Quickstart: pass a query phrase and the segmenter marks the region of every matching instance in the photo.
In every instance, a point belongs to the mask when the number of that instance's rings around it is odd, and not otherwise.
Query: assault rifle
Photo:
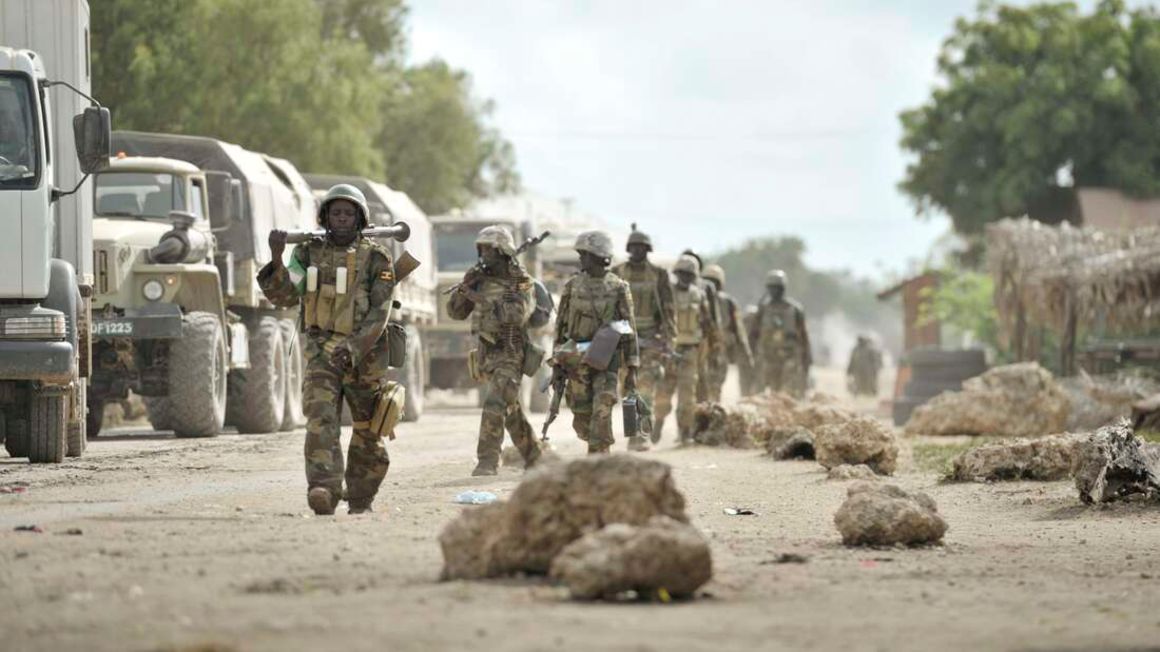
[[[548,441],[548,430],[559,414],[561,401],[566,390],[568,379],[567,374],[563,368],[557,364],[552,364],[553,371],[548,383],[541,387],[540,392],[547,391],[550,387],[553,393],[549,407],[548,414],[542,429],[542,441]]]

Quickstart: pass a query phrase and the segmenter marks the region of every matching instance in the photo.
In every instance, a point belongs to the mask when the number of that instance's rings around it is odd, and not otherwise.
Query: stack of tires
[[[893,420],[895,425],[902,426],[908,421],[913,410],[943,392],[961,390],[963,381],[981,374],[987,370],[985,352],[980,349],[947,350],[937,349],[917,349],[907,353],[903,362],[910,371],[909,379],[903,388],[902,395],[895,399],[893,405]]]

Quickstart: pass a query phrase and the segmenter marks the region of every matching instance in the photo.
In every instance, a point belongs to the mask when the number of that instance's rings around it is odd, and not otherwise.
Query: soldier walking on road
[[[272,260],[258,272],[258,281],[267,298],[277,306],[288,308],[301,306],[300,324],[305,336],[306,371],[303,390],[307,427],[305,461],[309,505],[316,514],[332,514],[343,496],[344,461],[340,443],[340,416],[343,397],[349,404],[354,423],[345,472],[345,496],[351,514],[370,512],[372,503],[389,466],[389,457],[380,437],[369,429],[374,407],[387,371],[388,357],[385,341],[395,282],[393,260],[384,246],[362,236],[361,230],[368,225],[368,207],[363,193],[352,185],[338,184],[327,192],[319,208],[318,221],[327,234],[295,247],[288,267],[281,262],[288,233],[273,229],[268,237]]]
[[[878,391],[878,375],[882,366],[882,354],[867,335],[858,335],[856,347],[851,351],[847,372],[848,383],[853,394],[862,395],[876,396]]]
[[[697,401],[697,391],[703,344],[711,338],[715,338],[714,325],[711,316],[711,300],[706,294],[699,283],[697,262],[692,256],[682,254],[673,269],[678,281],[674,290],[677,333],[675,340],[676,347],[674,356],[668,367],[657,394],[656,417],[654,428],[658,436],[671,409],[674,392],[678,393],[677,424],[680,444],[687,443],[692,434],[694,414]]]
[[[709,382],[709,374],[705,372],[710,366],[713,360],[724,355],[723,344],[723,338],[719,337],[722,321],[719,310],[719,305],[716,286],[705,279],[703,275],[705,268],[702,257],[691,249],[687,249],[682,252],[682,256],[688,256],[694,260],[696,269],[697,278],[695,283],[701,290],[708,300],[712,337],[705,336],[698,353],[698,366],[701,371],[698,375],[696,391],[696,402],[704,402],[710,400]]]
[[[579,254],[581,271],[568,280],[564,287],[558,311],[553,363],[567,372],[567,403],[573,413],[573,426],[579,438],[587,442],[589,453],[607,453],[614,442],[612,431],[612,411],[617,402],[618,369],[623,365],[626,369],[624,384],[627,393],[636,390],[639,361],[632,294],[628,283],[609,271],[612,255],[612,242],[608,235],[598,230],[579,234],[574,247]]]
[[[614,267],[613,272],[628,283],[631,289],[640,355],[640,370],[638,374],[638,393],[651,406],[655,406],[656,390],[663,377],[666,357],[672,354],[676,329],[673,291],[667,270],[650,262],[648,256],[653,249],[648,235],[637,230],[633,223],[633,230],[628,239],[626,249],[629,254],[629,260]],[[628,441],[631,450],[647,450],[647,444],[641,436]]]
[[[766,281],[767,294],[761,299],[754,325],[756,329],[754,337],[758,343],[758,354],[762,371],[762,389],[770,388],[776,391],[785,391],[796,397],[802,397],[806,391],[812,358],[804,311],[798,303],[786,297],[786,274],[780,270],[772,270],[767,274]]]
[[[510,230],[500,226],[488,226],[480,231],[475,241],[480,264],[470,270],[448,299],[448,314],[452,319],[463,320],[472,317],[472,331],[478,338],[478,348],[473,352],[472,373],[485,383],[480,391],[485,393],[477,447],[477,464],[472,476],[496,475],[505,428],[525,461],[525,468],[531,468],[540,457],[541,449],[520,402],[521,381],[527,364],[540,365],[544,352],[533,347],[528,331],[528,322],[535,308],[534,281],[515,258],[516,246]]]
[[[749,346],[748,333],[743,324],[739,306],[732,296],[725,292],[725,272],[719,265],[711,264],[705,267],[703,277],[717,289],[719,324],[718,332],[724,346],[717,348],[707,368],[707,381],[708,401],[720,402],[723,388],[730,363],[736,364],[742,373],[753,366],[753,357]]]

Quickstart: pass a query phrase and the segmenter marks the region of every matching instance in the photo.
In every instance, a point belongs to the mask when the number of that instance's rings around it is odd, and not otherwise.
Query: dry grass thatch
[[[1060,332],[1064,331],[1069,310],[1073,307],[1079,322],[1098,320],[1110,328],[1128,328],[1160,323],[1160,228],[1136,229],[1130,232],[1112,233],[1065,225],[1051,226],[1023,218],[1002,220],[986,227],[987,263],[995,282],[995,302],[1005,337],[1010,338],[1017,336],[1020,315],[1029,323],[1041,324]]]

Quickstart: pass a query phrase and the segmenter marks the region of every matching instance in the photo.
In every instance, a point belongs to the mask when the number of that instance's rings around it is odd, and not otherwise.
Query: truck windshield
[[[168,219],[169,213],[175,210],[187,210],[183,183],[172,174],[140,172],[102,172],[96,176],[94,186],[96,214],[107,217],[121,217],[141,219]]]
[[[27,78],[15,75],[0,75],[0,189],[35,187],[38,172],[36,120],[32,102],[32,93]]]
[[[444,272],[460,272],[468,270],[478,261],[478,256],[474,242],[477,235],[482,226],[474,224],[435,225],[436,259],[438,263],[438,270]]]

